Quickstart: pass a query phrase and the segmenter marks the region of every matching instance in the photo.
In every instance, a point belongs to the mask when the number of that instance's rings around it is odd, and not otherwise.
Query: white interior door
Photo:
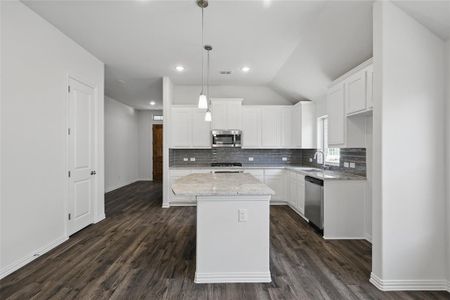
[[[69,139],[68,148],[69,184],[68,227],[68,234],[70,235],[93,223],[93,206],[95,187],[95,157],[94,152],[95,148],[95,121],[96,119],[94,89],[74,79],[69,79],[69,104],[68,102],[69,127],[68,133]]]

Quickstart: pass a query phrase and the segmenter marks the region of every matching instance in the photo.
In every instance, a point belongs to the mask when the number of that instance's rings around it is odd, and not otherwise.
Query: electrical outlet
[[[282,161],[287,161],[287,157],[282,157]]]
[[[350,163],[350,168],[355,168],[356,167],[355,163]]]
[[[186,162],[188,161],[188,158],[183,158],[183,161]]]
[[[250,161],[254,161],[254,158],[252,157],[248,157],[249,162]]]
[[[348,162],[344,162],[344,167],[347,168],[349,167],[349,163]]]
[[[248,220],[248,213],[247,209],[239,209],[238,212],[238,222],[247,222]]]
[[[195,162],[196,160],[196,158],[195,157],[191,157],[190,160],[191,162]]]

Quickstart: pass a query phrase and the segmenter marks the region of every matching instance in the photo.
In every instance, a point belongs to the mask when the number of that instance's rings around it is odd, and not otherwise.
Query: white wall
[[[445,174],[443,162],[445,141],[444,130],[444,98],[445,94],[444,77],[444,42],[390,2],[381,2],[374,3],[374,77],[375,81],[374,132],[374,186],[373,258],[372,283],[383,289],[446,289],[446,242],[448,235],[446,227]]]
[[[153,121],[153,114],[161,115],[163,114],[162,110],[137,110],[138,122],[138,146],[139,176],[139,180],[153,180],[153,134],[152,129],[153,124],[162,124],[162,122],[157,121]]]
[[[446,176],[447,198],[447,253],[448,269],[447,274],[448,286],[448,290],[450,293],[450,40],[448,40],[446,44],[447,73],[446,76],[447,96],[446,117],[446,139],[447,143],[446,152],[446,166],[447,172]]]
[[[219,86],[210,86],[210,98],[244,98],[243,105],[291,105],[291,102],[277,93],[269,87],[260,85],[256,86],[227,86],[223,85]],[[173,104],[196,104],[202,87],[198,85],[173,85]]]
[[[173,103],[174,93],[174,87],[169,77],[163,77],[163,109],[164,113],[163,132],[163,136],[168,138],[170,131],[170,108]],[[169,201],[169,139],[164,137],[163,141],[163,196],[162,207],[167,208],[170,206]]]
[[[138,180],[139,175],[138,148],[138,118],[136,110],[109,97],[105,97],[105,191],[108,192]]]
[[[98,122],[97,185],[97,200],[94,211],[95,222],[101,220],[104,216],[103,116],[104,64],[98,60],[20,2],[1,1],[2,10],[1,19],[1,87],[2,112],[1,117],[1,204],[0,277],[4,276],[34,259],[34,254],[42,254],[66,239],[67,199],[67,171],[66,158],[67,122],[67,87],[69,74],[96,87],[98,103]]]

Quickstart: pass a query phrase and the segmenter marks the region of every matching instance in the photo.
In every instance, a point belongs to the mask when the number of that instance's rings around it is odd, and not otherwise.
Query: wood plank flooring
[[[88,227],[72,236],[68,241],[19,270],[0,281],[0,299],[234,299],[445,299],[449,299],[449,294],[445,292],[381,292],[368,282],[371,264],[371,245],[364,241],[324,241],[297,215],[286,206],[271,206],[271,260],[272,284],[194,284],[195,260],[195,207],[175,207],[168,209],[161,209],[161,184],[138,182],[106,194],[106,220]]]

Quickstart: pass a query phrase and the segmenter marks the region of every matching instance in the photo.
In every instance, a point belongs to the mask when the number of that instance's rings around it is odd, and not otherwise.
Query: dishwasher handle
[[[324,184],[323,180],[313,177],[309,176],[305,176],[305,181],[318,185],[323,186]]]

